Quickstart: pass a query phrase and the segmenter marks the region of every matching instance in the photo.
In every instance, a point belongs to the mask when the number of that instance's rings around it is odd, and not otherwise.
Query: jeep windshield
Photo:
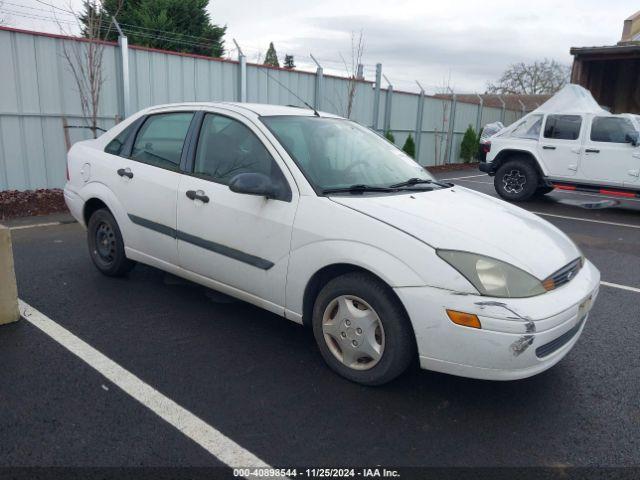
[[[410,157],[387,140],[354,122],[345,119],[308,116],[262,116],[261,120],[277,138],[319,194],[340,193],[348,194],[372,192],[379,194],[402,191],[431,190],[444,187],[435,182],[432,176]]]

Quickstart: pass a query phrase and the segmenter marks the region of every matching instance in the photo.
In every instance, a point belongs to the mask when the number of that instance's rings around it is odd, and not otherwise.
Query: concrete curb
[[[0,325],[15,322],[20,318],[18,303],[17,286],[16,282],[13,258],[11,236],[10,230],[6,227],[0,224]]]

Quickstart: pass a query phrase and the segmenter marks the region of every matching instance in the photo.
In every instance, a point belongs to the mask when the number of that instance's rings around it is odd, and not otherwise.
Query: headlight
[[[493,258],[467,252],[448,250],[437,250],[437,254],[465,277],[478,291],[482,295],[497,297],[518,298],[535,296],[546,292],[541,281],[530,274],[512,265]]]

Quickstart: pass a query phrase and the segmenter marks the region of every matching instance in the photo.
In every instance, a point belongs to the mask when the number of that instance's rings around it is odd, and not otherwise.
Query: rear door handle
[[[598,149],[587,148],[586,150],[585,148],[585,152],[590,153],[600,153],[600,150]]]
[[[208,203],[210,200],[208,196],[201,190],[196,191],[192,190],[188,190],[187,192],[186,190],[186,196],[190,199],[196,201],[194,200],[199,200],[203,202],[204,203]]]
[[[127,177],[130,179],[131,179],[135,176],[134,175],[130,169],[130,168],[121,168],[117,170],[118,175],[122,177]]]
[[[545,149],[550,150],[554,150],[557,148],[554,146],[545,145],[541,148]]]

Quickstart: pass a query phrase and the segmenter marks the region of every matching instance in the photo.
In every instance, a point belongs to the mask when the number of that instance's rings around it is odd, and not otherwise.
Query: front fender
[[[513,155],[522,154],[530,157],[532,161],[536,164],[544,176],[548,176],[548,172],[543,162],[539,160],[537,149],[539,144],[537,142],[532,145],[506,145],[502,146],[499,144],[495,145],[492,143],[492,155],[491,160],[487,159],[487,161],[493,163],[496,170],[504,158]]]
[[[399,259],[381,249],[365,243],[349,240],[322,240],[306,244],[291,252],[287,277],[286,298],[286,306],[288,310],[298,313],[302,313],[304,292],[307,284],[314,274],[327,266],[339,264],[350,264],[371,272],[380,278],[391,287],[404,287],[425,285],[424,281],[417,272]]]

